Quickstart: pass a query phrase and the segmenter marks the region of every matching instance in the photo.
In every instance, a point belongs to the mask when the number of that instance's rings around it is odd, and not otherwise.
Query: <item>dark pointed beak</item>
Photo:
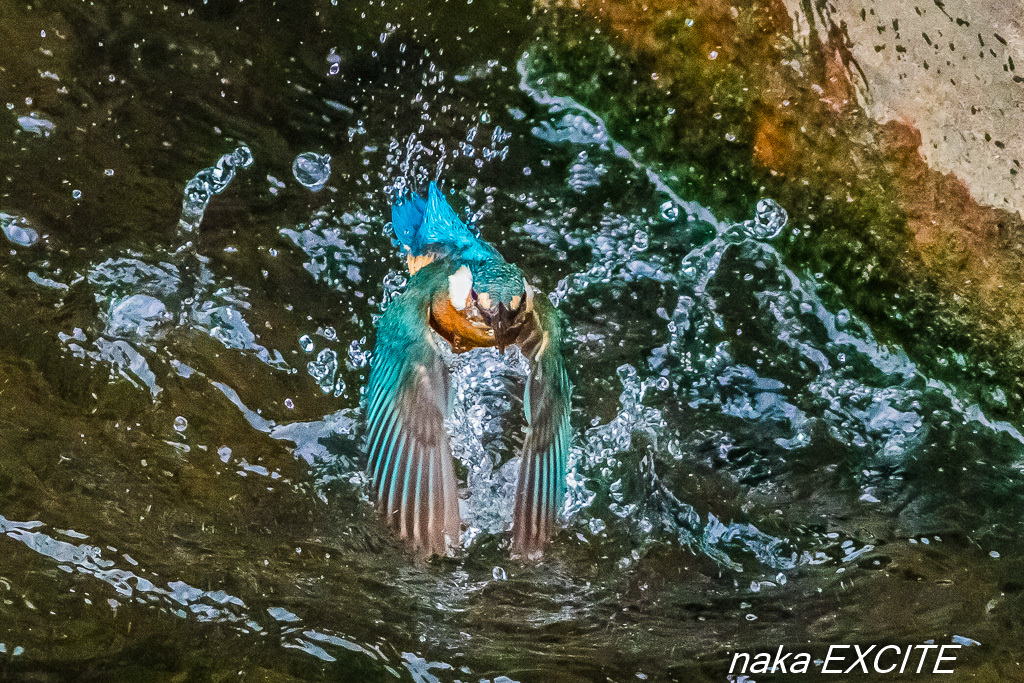
[[[502,353],[505,348],[517,342],[522,325],[520,314],[524,308],[522,300],[519,304],[516,308],[510,308],[504,302],[499,302],[496,307],[480,311],[483,318],[490,325],[494,335],[495,344]]]

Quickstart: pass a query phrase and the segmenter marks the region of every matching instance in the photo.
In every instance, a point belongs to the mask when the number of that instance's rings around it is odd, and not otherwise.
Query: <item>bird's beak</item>
[[[493,332],[495,343],[500,352],[517,342],[522,324],[520,315],[523,311],[525,303],[525,297],[521,297],[517,306],[511,307],[500,301],[496,306],[480,310],[481,315],[490,326]]]
[[[492,318],[491,322],[491,326],[494,332],[494,336],[496,345],[500,351],[504,351],[506,347],[515,343],[518,330],[515,329],[515,317],[516,311],[508,309],[503,302],[499,302],[496,313]]]

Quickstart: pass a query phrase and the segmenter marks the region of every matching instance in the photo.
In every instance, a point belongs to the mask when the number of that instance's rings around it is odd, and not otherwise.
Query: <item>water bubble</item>
[[[989,552],[989,556],[993,558],[994,559],[999,559],[1001,554],[997,551],[994,550]]]
[[[331,349],[322,349],[315,360],[308,363],[307,368],[310,375],[314,378],[325,393],[330,393],[334,387],[334,379],[337,369],[337,353]]]
[[[678,219],[680,211],[678,205],[672,201],[665,201],[660,208],[662,218],[668,221],[675,221]]]
[[[182,416],[177,416],[174,421],[173,426],[174,430],[180,433],[185,431],[187,429],[188,423],[187,419]]]
[[[507,581],[507,573],[503,568],[499,566],[495,566],[492,570],[492,576],[494,580],[501,581]]]
[[[8,240],[13,243],[20,246],[30,246],[38,241],[39,237],[37,231],[27,225],[25,219],[19,216],[4,213],[0,213],[0,228]]]
[[[80,190],[76,189],[72,191],[72,197],[76,200],[80,199],[82,197],[82,193]]]
[[[754,229],[750,235],[756,239],[771,239],[777,236],[785,226],[788,220],[788,214],[778,203],[771,199],[767,198],[759,201],[756,206],[753,224]]]
[[[305,353],[310,353],[314,350],[315,346],[314,342],[309,335],[302,335],[298,340],[301,348]]]
[[[326,58],[326,61],[329,65],[329,71],[330,75],[336,75],[340,70],[341,56],[336,53],[336,48],[332,48]]]
[[[198,174],[187,183],[184,192],[184,200],[191,206],[203,205],[204,209],[212,194],[209,184]]]
[[[316,192],[322,189],[329,179],[331,172],[331,156],[326,154],[322,155],[311,152],[306,152],[297,156],[292,167],[293,174],[297,181],[309,190]]]
[[[362,350],[361,343],[365,341],[365,337],[361,340],[353,340],[349,346],[348,355],[349,364],[355,369],[365,367],[368,363],[371,356],[371,352]]]
[[[238,168],[247,169],[254,163],[254,157],[250,148],[245,145],[241,145],[232,152],[232,159],[234,163]]]
[[[284,402],[286,408],[290,409],[294,409],[294,401],[290,398],[286,398]]]
[[[114,175],[115,172],[114,169],[105,169],[104,171],[104,175],[109,177]]]

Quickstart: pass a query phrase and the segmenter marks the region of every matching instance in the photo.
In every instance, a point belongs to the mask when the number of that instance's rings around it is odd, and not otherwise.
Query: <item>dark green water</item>
[[[0,3],[0,211],[39,235],[29,247],[4,240],[0,277],[0,676],[15,680],[636,680],[724,681],[732,652],[798,646],[822,656],[830,643],[950,643],[955,635],[981,643],[960,652],[956,678],[1019,679],[1024,439],[1013,425],[988,418],[972,392],[926,374],[897,342],[882,346],[870,327],[820,294],[829,283],[812,272],[794,272],[772,244],[791,238],[792,225],[774,239],[750,205],[747,226],[724,223],[609,137],[596,114],[560,96],[556,78],[534,57],[547,20],[528,4],[189,3]],[[575,448],[566,526],[540,565],[511,562],[501,530],[508,511],[518,410],[500,389],[523,375],[518,359],[482,353],[453,360],[458,396],[451,430],[467,485],[465,550],[459,557],[416,564],[378,521],[364,489],[359,400],[379,305],[401,287],[403,267],[387,237],[387,188],[399,177],[419,186],[438,176],[498,248],[555,297],[573,327]],[[242,143],[256,160],[210,201],[195,240],[203,262],[194,283],[177,248],[185,183]],[[333,156],[328,187],[313,194],[291,177],[292,160],[309,150]]]

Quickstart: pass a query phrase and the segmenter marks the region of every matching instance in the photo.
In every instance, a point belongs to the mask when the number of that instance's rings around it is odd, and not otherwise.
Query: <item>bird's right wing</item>
[[[418,553],[442,555],[459,544],[460,524],[458,490],[444,421],[449,412],[451,399],[449,377],[428,325],[431,301],[438,287],[447,286],[447,265],[438,261],[423,267],[410,280],[406,291],[391,303],[379,322],[367,394],[367,443],[369,455],[368,471],[377,495],[378,504],[389,523]]]
[[[566,370],[563,352],[563,329],[560,316],[543,294],[534,300],[532,310],[527,313],[517,343],[532,364],[524,397],[524,405],[528,427],[523,449],[514,509],[513,550],[527,557],[533,557],[540,553],[554,532],[558,510],[562,504],[566,488],[567,464],[571,439],[570,415],[572,386]]]

